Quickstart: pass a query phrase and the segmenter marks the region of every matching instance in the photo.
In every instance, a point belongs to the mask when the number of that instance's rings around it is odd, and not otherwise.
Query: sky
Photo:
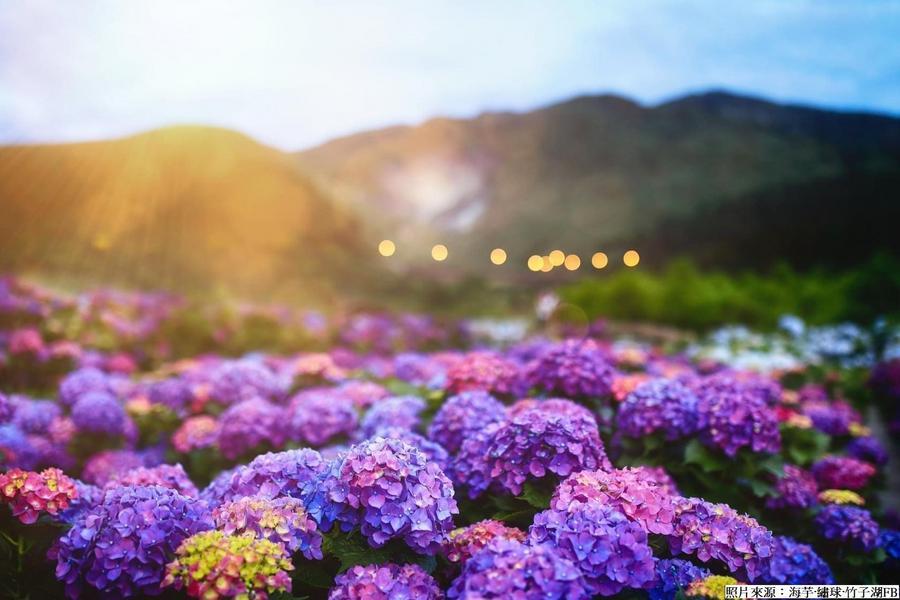
[[[284,150],[298,150],[344,134],[398,124],[414,124],[434,116],[468,117],[489,110],[527,110],[580,94],[618,93],[648,104],[713,87],[784,101],[851,110],[900,113],[900,1],[866,0],[755,0],[751,2],[639,0],[502,0],[318,1],[292,0],[0,0],[0,143],[73,141],[121,136],[171,124],[208,124],[236,129]]]

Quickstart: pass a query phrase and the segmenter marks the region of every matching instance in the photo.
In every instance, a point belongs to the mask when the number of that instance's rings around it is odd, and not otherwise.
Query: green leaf
[[[372,548],[363,539],[356,535],[339,532],[330,532],[324,536],[323,547],[323,552],[336,558],[340,563],[340,571],[342,572],[356,565],[363,565],[375,563],[390,562],[392,553],[386,548]]]
[[[749,483],[754,495],[758,497],[771,496],[775,495],[775,490],[770,484],[756,479],[750,479]]]
[[[530,482],[526,482],[523,487],[523,492],[516,498],[527,502],[530,506],[543,510],[548,508],[553,491],[537,484]]]
[[[722,456],[712,452],[708,449],[697,439],[692,439],[685,448],[684,461],[689,464],[696,464],[706,473],[722,471],[726,470],[730,463]]]

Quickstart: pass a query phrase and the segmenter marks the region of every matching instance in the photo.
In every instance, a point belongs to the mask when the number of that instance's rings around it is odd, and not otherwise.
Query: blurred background
[[[0,270],[69,291],[101,286],[171,291],[197,298],[234,298],[320,308],[395,308],[470,315],[506,315],[533,310],[535,299],[552,292],[581,320],[605,316],[702,330],[733,321],[769,328],[786,312],[816,323],[852,320],[862,324],[900,312],[900,2],[525,2],[124,2],[93,0],[77,3],[0,1]]]

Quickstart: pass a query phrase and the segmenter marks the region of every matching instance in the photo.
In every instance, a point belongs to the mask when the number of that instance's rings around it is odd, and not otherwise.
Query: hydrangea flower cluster
[[[229,459],[235,459],[247,453],[264,446],[279,447],[284,443],[285,431],[285,409],[260,398],[252,398],[233,405],[221,415],[218,446],[223,456]]]
[[[710,575],[704,579],[696,581],[689,585],[686,591],[688,597],[704,598],[710,600],[726,600],[725,591],[726,586],[733,585],[740,585],[739,581],[733,577],[716,575]]]
[[[199,494],[198,490],[180,464],[170,465],[165,464],[152,467],[139,467],[120,474],[115,474],[110,477],[105,486],[106,488],[128,486],[160,486],[172,489],[185,496],[197,498]]]
[[[655,586],[648,590],[649,600],[674,600],[679,591],[685,590],[689,585],[695,581],[704,579],[711,574],[708,570],[683,559],[662,559],[656,561],[656,568],[657,580]]]
[[[847,545],[853,549],[868,552],[876,548],[879,532],[879,528],[868,510],[852,506],[847,506],[832,504],[824,507],[815,517],[815,522],[821,535],[828,540]]]
[[[272,371],[261,364],[249,360],[226,361],[210,372],[210,398],[219,404],[230,405],[253,399],[276,400],[280,398],[283,391],[281,383]]]
[[[575,503],[562,510],[551,509],[537,514],[528,534],[531,545],[547,543],[556,548],[559,554],[573,562],[581,571],[590,594],[613,595],[626,588],[644,588],[653,582],[656,577],[654,561],[645,530],[615,507],[592,501],[585,503]]]
[[[257,497],[245,497],[221,505],[213,511],[213,517],[216,527],[228,535],[240,535],[248,533],[275,543],[280,543],[292,554],[299,551],[308,559],[322,559],[322,536],[315,521],[309,517],[301,501],[291,497],[283,497],[272,499]]]
[[[452,600],[500,599],[513,598],[525,600],[542,600],[550,598],[574,600],[590,598],[582,573],[574,563],[560,555],[554,547],[547,545],[527,545],[517,541],[499,538],[492,541],[463,564],[462,572],[452,583],[447,595]]]
[[[851,457],[833,456],[826,456],[812,465],[812,472],[820,487],[824,489],[848,489],[855,490],[864,488],[877,471],[871,464]]]
[[[98,369],[92,367],[88,367],[71,372],[60,381],[58,397],[59,401],[70,408],[85,394],[91,392],[97,392],[114,393],[108,376]]]
[[[152,382],[147,386],[146,391],[147,397],[151,403],[163,405],[169,408],[178,415],[183,416],[188,410],[194,400],[194,396],[192,388],[189,382],[180,378],[169,378]]]
[[[303,499],[315,491],[319,479],[326,471],[328,466],[319,453],[311,449],[298,449],[260,455],[248,464],[237,468],[220,483],[222,487],[218,499],[222,501],[232,500],[247,496],[260,496],[266,498],[275,498],[281,496],[289,496]]]
[[[15,412],[15,408],[12,401],[4,394],[0,391],[0,424],[4,424],[10,422]]]
[[[333,587],[328,595],[328,600],[391,600],[403,598],[429,600],[438,600],[444,597],[433,577],[427,573],[418,565],[396,565],[391,562],[381,565],[356,565],[335,578]]]
[[[593,502],[614,507],[631,520],[637,523],[648,533],[671,535],[674,530],[675,507],[673,495],[656,481],[644,466],[606,471],[583,471],[572,474],[558,485],[550,502],[550,508],[562,511],[570,509],[575,503],[588,503]]]
[[[0,473],[0,502],[8,504],[14,517],[24,524],[34,523],[42,513],[46,513],[55,516],[66,509],[72,501],[78,500],[78,492],[74,482],[58,468],[48,468],[39,473],[16,469],[12,469],[5,473]]]
[[[490,487],[501,493],[520,494],[526,481],[530,479],[540,479],[549,474],[564,478],[576,471],[611,468],[594,420],[547,412],[538,408],[521,412],[508,420],[490,425],[482,432],[464,441],[454,463],[453,472],[459,483],[465,485],[471,498],[477,498]]]
[[[127,415],[124,408],[118,400],[109,393],[96,391],[92,391],[81,395],[72,408],[71,417],[78,430],[82,432],[115,436],[122,435],[125,431]]]
[[[187,418],[172,435],[172,445],[180,454],[215,446],[218,441],[220,429],[218,421],[213,417],[206,415],[201,415]]]
[[[54,551],[57,578],[64,583],[68,597],[79,597],[84,582],[104,595],[115,597],[157,594],[163,579],[167,556],[174,552],[183,540],[196,533],[212,528],[212,521],[204,504],[186,497],[171,489],[157,486],[111,488],[105,493],[102,503],[78,514],[69,531],[61,537]]]
[[[815,428],[829,435],[846,435],[850,430],[851,425],[861,421],[859,414],[847,403],[842,401],[829,402],[825,401],[813,401],[802,404],[802,413],[810,418]]]
[[[663,432],[667,440],[675,440],[695,433],[700,427],[697,396],[690,389],[676,380],[656,379],[643,384],[627,396],[620,406],[618,413],[618,427],[626,435],[632,437],[642,437],[658,432]]]
[[[887,529],[881,531],[878,538],[878,546],[884,550],[886,554],[890,564],[900,562],[900,531]]]
[[[81,476],[87,483],[103,486],[114,476],[119,475],[136,468],[145,466],[145,459],[138,453],[128,450],[111,450],[95,453],[85,464]]]
[[[304,442],[313,446],[320,446],[326,444],[333,438],[341,436],[348,436],[354,432],[357,426],[357,413],[352,400],[332,392],[318,391],[311,391],[298,394],[293,398],[288,408],[287,417],[289,421],[290,438]]]
[[[869,436],[864,436],[855,438],[848,444],[846,450],[848,455],[859,460],[864,461],[879,466],[883,466],[888,462],[889,456],[885,448],[877,438]]]
[[[752,388],[745,388],[737,382],[727,386],[727,380],[714,376],[698,384],[699,407],[703,424],[703,440],[709,446],[720,449],[729,457],[735,456],[740,449],[747,448],[755,452],[776,453],[782,448],[778,422],[775,412],[760,395],[752,392]]]
[[[390,396],[390,392],[380,385],[376,383],[367,381],[352,380],[344,383],[336,388],[336,392],[342,396],[348,398],[358,409],[367,408],[378,401]]]
[[[196,534],[184,540],[177,548],[175,560],[168,564],[162,586],[183,589],[189,597],[211,600],[222,598],[249,598],[265,600],[271,592],[291,592],[292,584],[287,571],[293,570],[293,565],[282,546],[264,539],[257,539],[250,535],[239,536],[227,535],[219,531],[208,531]]]
[[[766,507],[773,509],[795,508],[802,509],[811,507],[816,503],[818,488],[815,478],[812,474],[796,465],[785,465],[783,474],[777,481],[775,485],[775,495],[766,500]]]
[[[787,585],[816,584],[827,585],[835,582],[830,568],[815,552],[809,545],[800,543],[791,538],[782,536],[775,536],[775,551],[773,555],[764,565],[764,570],[759,579],[765,583]]]
[[[444,545],[444,556],[451,562],[465,562],[490,542],[497,538],[522,542],[526,540],[526,533],[520,529],[514,527],[510,527],[499,521],[487,519],[468,526],[451,531]]]
[[[862,506],[866,504],[864,498],[857,493],[851,490],[845,490],[829,489],[821,491],[818,495],[818,500],[823,504],[853,505]]]
[[[53,421],[59,417],[61,412],[59,407],[55,402],[44,400],[24,400],[17,403],[12,421],[19,429],[28,434],[43,434],[47,433]]]
[[[514,363],[493,352],[480,351],[468,353],[460,360],[448,368],[446,375],[446,389],[451,393],[455,394],[467,391],[479,390],[504,396],[516,394],[523,391],[520,379],[519,367]]]
[[[505,418],[505,408],[499,401],[485,391],[469,391],[452,396],[445,401],[435,415],[428,429],[428,437],[440,444],[450,452],[455,453],[459,450],[464,440],[481,431],[489,425],[501,421]]]
[[[586,397],[595,398],[611,395],[615,371],[605,352],[592,340],[569,339],[551,346],[540,355],[528,368],[527,379],[534,386],[549,392],[572,398]]]
[[[416,396],[395,396],[380,401],[373,405],[365,414],[361,422],[361,434],[363,438],[377,436],[383,429],[392,428],[400,428],[412,431],[418,427],[420,422],[420,414],[426,407],[424,400]]]
[[[335,584],[328,596],[328,600],[393,600],[397,599],[422,600],[439,600],[444,596],[434,579],[419,566],[412,564],[401,565],[388,563],[379,565],[357,565],[336,577]]]
[[[704,563],[714,559],[725,563],[731,573],[735,573],[753,582],[762,574],[765,562],[774,554],[775,545],[772,533],[749,516],[740,514],[726,504],[714,504],[698,498],[678,498],[676,502],[675,530],[669,538],[670,549],[675,554],[692,554]]]
[[[336,517],[344,531],[359,527],[361,533],[373,547],[380,547],[392,539],[403,539],[414,551],[433,554],[439,551],[446,536],[453,528],[452,515],[458,513],[452,483],[435,463],[427,460],[424,454],[414,447],[400,440],[377,437],[353,446],[336,466],[333,473],[324,482],[327,500],[333,503]]]
[[[381,430],[378,435],[378,437],[401,440],[421,451],[426,456],[428,460],[437,464],[444,473],[448,475],[452,467],[450,455],[444,447],[437,443],[409,430],[394,427]]]

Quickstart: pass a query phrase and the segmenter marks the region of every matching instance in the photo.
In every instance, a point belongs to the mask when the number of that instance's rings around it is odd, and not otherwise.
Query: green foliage
[[[609,275],[605,274],[563,287],[559,292],[564,301],[579,306],[590,319],[605,317],[620,320],[657,322],[697,330],[703,330],[727,324],[742,323],[760,328],[773,328],[782,314],[795,314],[814,324],[851,320],[866,324],[881,316],[900,317],[900,260],[887,256],[877,256],[853,270],[840,273],[813,271],[800,274],[784,264],[765,274],[752,273],[734,274],[713,271],[702,272],[688,259],[677,259],[661,272],[642,270],[621,270]]]

